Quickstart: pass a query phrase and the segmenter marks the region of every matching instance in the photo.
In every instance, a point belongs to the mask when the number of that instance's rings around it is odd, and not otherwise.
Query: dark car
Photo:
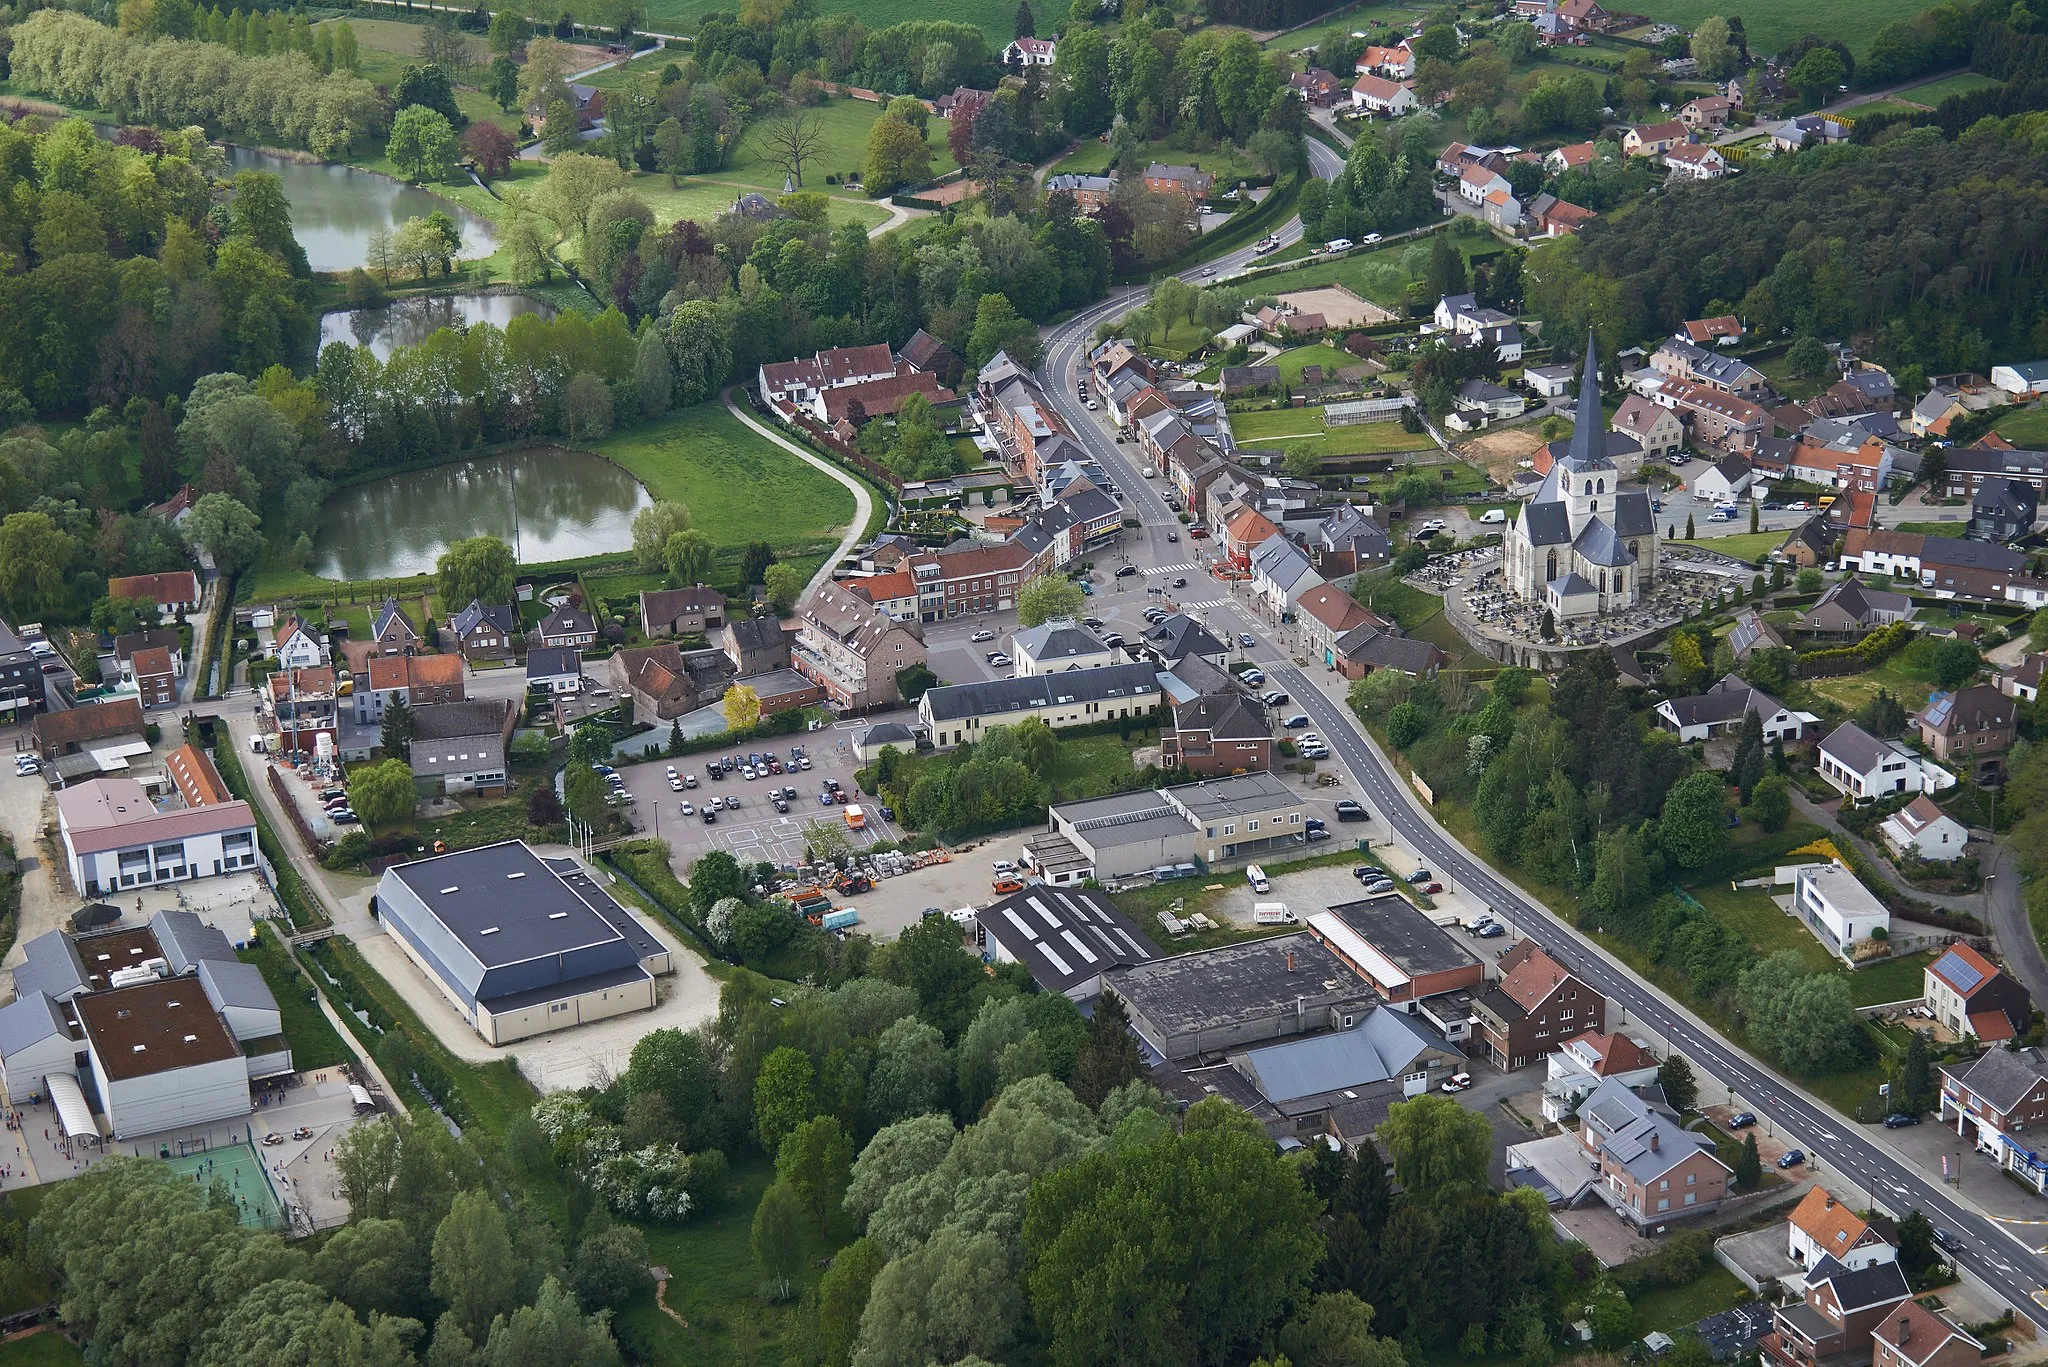
[[[1137,575],[1141,572],[1137,566],[1125,564],[1116,570],[1115,577],[1120,578]]]
[[[1958,1234],[1937,1225],[1933,1231],[1933,1237],[1936,1243],[1946,1250],[1953,1252],[1959,1251],[1961,1242]]]
[[[1309,828],[1304,833],[1306,843],[1312,843],[1331,839],[1331,833],[1325,828]]]
[[[1305,828],[1309,830],[1315,830],[1326,829],[1326,823],[1323,819],[1317,818],[1308,818],[1305,822]]]
[[[1334,808],[1339,822],[1366,821],[1369,817],[1369,813],[1361,804],[1353,800],[1346,799],[1338,802]]]
[[[1909,1127],[1920,1123],[1920,1116],[1916,1114],[1904,1113],[1893,1113],[1886,1116],[1883,1122],[1884,1127],[1893,1129]]]
[[[1172,588],[1182,588],[1186,587],[1188,582],[1185,577],[1176,577],[1172,582]]]
[[[885,820],[894,821],[896,818],[892,807],[888,805],[880,805],[879,810],[881,815]]]
[[[707,806],[702,809],[701,814],[703,824],[709,825],[717,823],[717,816],[714,810]]]
[[[1738,1130],[1754,1126],[1757,1122],[1757,1117],[1752,1113],[1746,1111],[1735,1114],[1729,1121],[1729,1128]]]
[[[1178,543],[1179,537],[1177,532],[1168,531],[1167,539],[1169,543]]]
[[[1802,1149],[1793,1149],[1786,1152],[1777,1162],[1776,1166],[1781,1169],[1786,1169],[1804,1164],[1807,1158]]]

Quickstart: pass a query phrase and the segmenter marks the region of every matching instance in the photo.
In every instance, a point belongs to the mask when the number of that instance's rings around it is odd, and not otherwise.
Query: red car
[[[1441,893],[1444,891],[1442,883],[1432,881],[1421,886],[1419,890],[1424,893],[1433,895]]]
[[[1188,535],[1192,539],[1207,539],[1210,534],[1206,528],[1199,525],[1189,527]]]

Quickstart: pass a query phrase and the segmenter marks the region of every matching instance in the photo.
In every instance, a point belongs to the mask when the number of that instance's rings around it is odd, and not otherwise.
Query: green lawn
[[[1279,294],[1330,284],[1341,284],[1380,305],[1398,309],[1407,284],[1417,277],[1404,258],[1412,250],[1417,251],[1417,271],[1426,260],[1430,244],[1426,238],[1403,240],[1372,252],[1351,254],[1340,259],[1327,261],[1311,258],[1302,266],[1258,278],[1251,286],[1260,295]],[[1495,252],[1499,245],[1487,236],[1467,236],[1453,232],[1449,238],[1469,258],[1476,252]]]
[[[1392,470],[1370,476],[1366,488],[1376,494],[1390,494],[1401,479],[1410,474],[1438,480],[1442,499],[1449,499],[1485,492],[1490,482],[1484,471],[1464,461],[1444,461],[1429,465],[1398,466]],[[1426,500],[1421,506],[1427,506],[1431,500]]]
[[[1695,547],[1715,551],[1747,561],[1754,562],[1784,543],[1787,534],[1783,532],[1760,531],[1755,533],[1739,533],[1726,536],[1702,538],[1689,541],[1682,538],[1670,544],[1674,547]],[[1666,514],[1667,526],[1671,521]]]
[[[48,1330],[28,1337],[0,1343],[0,1367],[70,1367],[85,1362],[81,1351],[58,1332]]]
[[[882,115],[881,105],[849,98],[833,99],[813,109],[822,140],[815,162],[815,181],[810,167],[806,172],[806,189],[824,189],[823,176],[859,170],[864,161],[866,143],[873,125]],[[750,128],[742,144],[734,152],[731,166],[718,173],[720,178],[779,193],[784,181],[784,172],[769,162],[759,124]],[[932,149],[935,176],[955,168],[947,143],[947,123],[935,118],[928,121],[927,140]],[[880,26],[864,11],[863,18],[873,27]],[[925,18],[941,17],[924,13]]]
[[[1932,107],[1937,106],[1947,98],[2001,85],[2000,81],[1975,73],[1963,72],[1897,92],[1896,99]]]
[[[1912,17],[1926,7],[1921,0],[1795,0],[1785,8],[1772,8],[1745,15],[1745,28],[1752,53],[1773,54],[1807,32],[1840,36],[1859,57],[1867,53],[1872,37],[1884,24]],[[1692,29],[1710,16],[1727,12],[1720,0],[1643,0],[1630,6],[1630,11],[1656,21]]]
[[[1850,977],[1851,998],[1856,1006],[1869,1006],[1917,998],[1923,994],[1924,970],[1933,957],[1933,951],[1923,953],[1892,959],[1854,971]]]
[[[759,190],[774,198],[780,187],[779,177],[773,188],[721,175],[714,177],[686,177],[672,190],[663,176],[643,174],[636,176],[632,189],[653,212],[658,226],[689,218],[706,225],[726,211],[739,196]],[[820,176],[815,186],[808,181],[805,188],[826,191],[830,197],[828,220],[834,224],[854,222],[869,230],[887,220],[890,212],[883,204],[834,192],[834,188],[825,186]]]
[[[1754,947],[1758,959],[1788,948],[1798,953],[1810,969],[1823,972],[1840,967],[1840,961],[1823,948],[1802,923],[1779,909],[1766,889],[1733,889],[1722,883],[1690,889],[1690,893],[1710,914]]]
[[[755,539],[790,548],[828,542],[850,521],[854,510],[851,494],[840,484],[744,427],[715,400],[597,442],[592,448],[638,477],[656,499],[679,501],[692,508],[694,527],[707,533],[721,549],[739,549]]]
[[[1239,447],[1293,450],[1306,447],[1325,457],[1380,453],[1422,449],[1428,439],[1406,432],[1397,421],[1324,428],[1322,407],[1309,407],[1232,414],[1232,431]]]
[[[1953,522],[1909,522],[1898,524],[1897,531],[1908,533],[1917,533],[1931,536],[1961,539],[1969,527],[1966,521]]]
[[[1353,585],[1353,595],[1360,604],[1384,616],[1390,617],[1405,631],[1411,632],[1443,611],[1443,599],[1408,585],[1390,570],[1362,576]]]
[[[313,991],[311,983],[297,970],[285,952],[266,930],[257,947],[239,951],[238,958],[259,968],[280,1009],[283,1032],[292,1051],[294,1067],[301,1070],[325,1068],[354,1058],[315,1001],[309,999]]]
[[[1918,106],[1888,99],[1869,102],[1855,106],[1843,112],[1844,116],[1851,120],[1859,117],[1875,115],[1915,115],[1923,112]]]
[[[1288,350],[1267,362],[1278,366],[1284,380],[1290,384],[1300,384],[1303,369],[1307,366],[1318,365],[1323,367],[1326,382],[1340,370],[1359,363],[1359,358],[1327,344],[1318,343]]]
[[[1672,1333],[1689,1327],[1706,1317],[1729,1309],[1753,1297],[1747,1288],[1727,1269],[1716,1263],[1710,1265],[1698,1278],[1682,1286],[1661,1289],[1640,1295],[1632,1302],[1636,1315],[1635,1329],[1642,1334],[1658,1331]]]
[[[937,0],[938,9],[929,0],[824,0],[817,6],[820,15],[848,12],[857,13],[870,31],[914,20],[942,20],[978,26],[988,35],[991,56],[1013,37],[1016,7],[1007,0]],[[735,8],[728,0],[649,0],[641,26],[648,31],[676,34],[692,34],[705,15],[715,12],[731,13]],[[1049,14],[1040,17],[1040,32],[1050,32],[1053,21]],[[575,12],[580,7],[573,3],[566,7]]]
[[[1994,425],[1994,430],[2018,446],[2033,449],[2048,445],[2048,404],[2036,404],[2017,410],[1999,419]]]
[[[1931,678],[1906,666],[1897,656],[1877,668],[1857,674],[1828,679],[1815,679],[1805,682],[1810,691],[1833,702],[1852,713],[1859,709],[1883,688],[1891,692],[1910,713],[1922,707],[1934,686]]]
[[[1175,145],[1171,139],[1139,144],[1138,154],[1141,161],[1197,166],[1216,175],[1218,193],[1237,180],[1258,177],[1263,174],[1258,165],[1247,156],[1227,145],[1208,150],[1195,150]],[[1110,144],[1098,139],[1088,139],[1051,168],[1055,173],[1100,173],[1109,165]]]

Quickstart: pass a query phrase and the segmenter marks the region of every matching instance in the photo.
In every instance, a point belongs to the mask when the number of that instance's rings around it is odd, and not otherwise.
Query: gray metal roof
[[[24,995],[0,1009],[0,1060],[4,1060],[35,1044],[53,1036],[69,1037],[69,1029],[59,1008],[46,993],[35,991]]]
[[[207,960],[236,961],[234,949],[223,932],[207,924],[193,911],[159,911],[150,920],[149,927],[175,974],[182,974],[191,971]]]
[[[1735,721],[1752,710],[1767,718],[1783,709],[1783,704],[1760,690],[1754,688],[1731,673],[1703,694],[1671,699],[1666,704],[1681,726],[1714,725]]]
[[[1019,655],[1027,655],[1036,660],[1067,660],[1109,653],[1111,649],[1092,633],[1069,619],[1055,618],[1034,627],[1020,629],[1013,634],[1013,646]]]
[[[1572,539],[1567,507],[1560,500],[1545,497],[1557,474],[1554,465],[1551,475],[1546,477],[1544,485],[1533,500],[1525,506],[1522,513],[1525,532],[1532,545],[1567,545]]]
[[[1188,833],[1188,821],[1184,814],[1156,791],[1139,791],[1057,805],[1049,809],[1069,824],[1074,838],[1096,851],[1161,839],[1163,834]]]
[[[1635,564],[1636,558],[1619,538],[1613,528],[1601,519],[1595,518],[1587,521],[1574,542],[1574,552],[1591,564],[1604,567],[1624,567]]]
[[[223,1011],[234,1008],[274,1011],[279,1007],[258,967],[235,960],[208,960],[200,963],[197,975],[201,986],[216,1009]]]
[[[1411,1071],[1416,1060],[1428,1049],[1450,1047],[1435,1038],[1417,1018],[1384,1007],[1370,1011],[1362,1022],[1353,1028],[1254,1050],[1242,1055],[1239,1067],[1250,1076],[1266,1099],[1278,1105],[1299,1097],[1396,1079]]]
[[[17,994],[23,998],[39,991],[58,1001],[85,989],[88,980],[84,964],[69,937],[60,930],[51,930],[23,944],[24,962],[14,969],[13,980]]]
[[[860,737],[857,743],[863,747],[891,744],[913,743],[916,735],[909,727],[898,723],[881,723],[867,729]]]
[[[1150,706],[1159,700],[1160,690],[1157,668],[1152,664],[1122,664],[1052,674],[943,686],[927,690],[922,701],[933,721],[940,722],[1054,706],[1061,701],[1097,702],[1126,697]]]
[[[1243,814],[1257,814],[1284,804],[1302,805],[1304,798],[1278,777],[1265,771],[1177,786],[1164,792],[1198,822]]]
[[[623,929],[629,918],[591,883],[587,888],[566,879],[521,841],[506,841],[393,866],[383,877],[404,886],[483,969],[534,960],[624,938]]]
[[[1034,884],[977,912],[979,924],[1033,974],[1040,986],[1050,992],[1064,992],[1106,971],[1159,958],[1159,950],[1102,892],[1077,888],[1066,889]]]

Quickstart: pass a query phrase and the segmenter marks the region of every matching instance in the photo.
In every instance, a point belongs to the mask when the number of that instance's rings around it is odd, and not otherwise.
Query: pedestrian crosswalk
[[[1203,610],[1227,606],[1230,600],[1222,599],[1177,603],[1177,607],[1182,611],[1197,610]]]
[[[1142,572],[1148,575],[1163,575],[1184,574],[1194,571],[1197,567],[1191,562],[1178,564],[1146,568]]]

